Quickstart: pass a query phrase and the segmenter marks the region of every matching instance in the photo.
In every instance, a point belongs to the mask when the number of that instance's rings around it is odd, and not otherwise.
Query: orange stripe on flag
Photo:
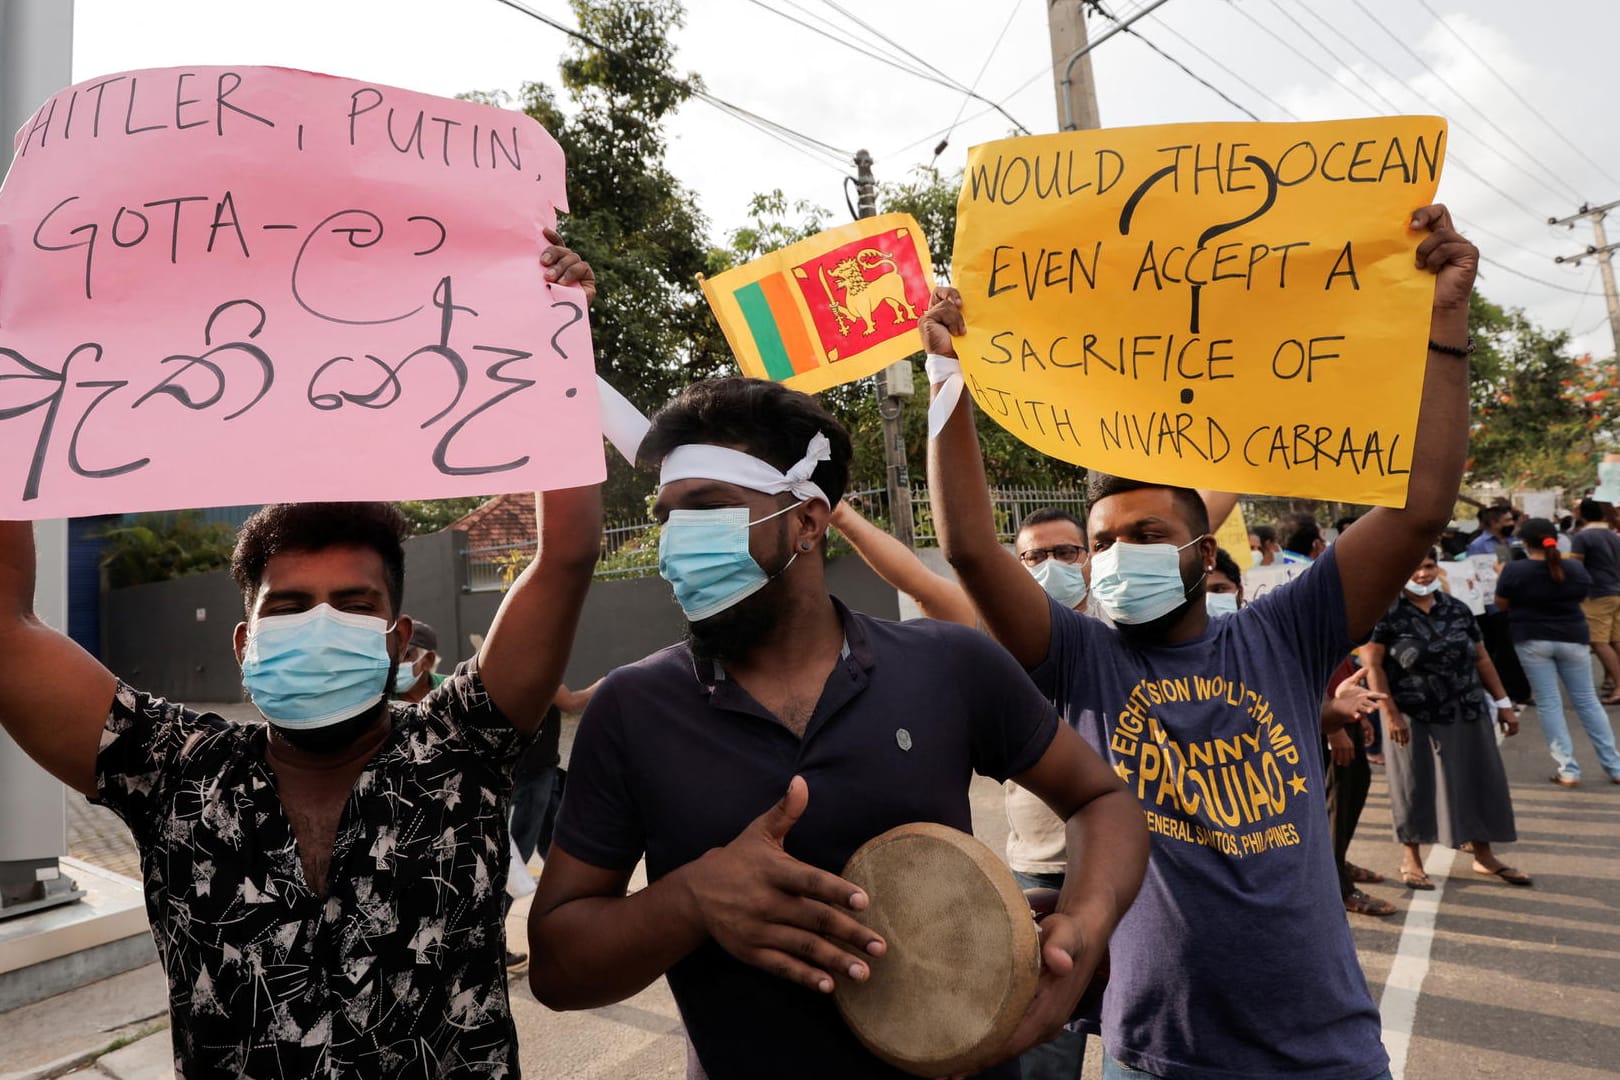
[[[773,314],[775,323],[795,374],[802,374],[820,366],[820,360],[793,297],[790,285],[785,274],[776,274],[765,278],[759,283]]]

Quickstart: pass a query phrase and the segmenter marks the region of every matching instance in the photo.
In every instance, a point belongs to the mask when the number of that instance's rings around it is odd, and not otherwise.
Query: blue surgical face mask
[[[1088,588],[1082,566],[1078,563],[1065,563],[1051,556],[1035,566],[1027,569],[1050,597],[1064,607],[1075,608],[1086,599]]]
[[[403,694],[411,690],[420,679],[420,675],[416,672],[414,662],[402,658],[396,671],[393,690],[394,694]]]
[[[1225,593],[1206,592],[1205,598],[1207,613],[1212,617],[1233,614],[1239,610],[1238,597],[1235,592]]]
[[[1180,552],[1200,541],[1201,537],[1179,547],[1168,543],[1145,544],[1116,542],[1091,558],[1091,593],[1109,619],[1121,625],[1138,625],[1151,622],[1170,613],[1186,601],[1189,591],[1181,577]]]
[[[242,661],[243,683],[259,711],[277,727],[305,730],[332,726],[358,715],[385,698],[392,661],[386,648],[390,626],[382,618],[339,612],[324,603],[303,612],[254,619]]]
[[[783,515],[803,503],[796,503],[758,520],[750,521],[748,507],[671,511],[659,534],[659,574],[672,585],[675,597],[689,622],[698,622],[726,610],[755,593],[785,571],[797,557],[797,551],[775,575],[768,575],[752,556],[749,545],[750,527]]]
[[[1415,580],[1409,580],[1405,587],[1407,592],[1416,596],[1425,596],[1433,594],[1441,589],[1441,580],[1437,576],[1426,585],[1420,584]]]

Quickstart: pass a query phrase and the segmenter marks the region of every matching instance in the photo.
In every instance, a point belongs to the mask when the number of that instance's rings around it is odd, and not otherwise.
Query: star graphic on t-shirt
[[[1124,761],[1118,761],[1113,767],[1116,773],[1122,781],[1129,782],[1133,771]]]
[[[1295,774],[1290,777],[1288,782],[1292,790],[1293,794],[1300,795],[1307,793],[1307,786],[1305,778]]]

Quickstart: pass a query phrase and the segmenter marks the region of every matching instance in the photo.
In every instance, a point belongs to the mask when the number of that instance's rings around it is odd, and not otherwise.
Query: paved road
[[[1395,884],[1367,886],[1370,892],[1395,902],[1402,911],[1389,919],[1351,917],[1358,950],[1375,998],[1384,1010],[1387,1043],[1397,1061],[1396,1076],[1419,1080],[1510,1077],[1531,1080],[1592,1080],[1620,1075],[1620,785],[1606,783],[1581,735],[1576,742],[1589,778],[1583,788],[1567,791],[1546,781],[1552,770],[1532,711],[1526,714],[1523,734],[1502,745],[1518,816],[1520,842],[1502,850],[1507,860],[1536,877],[1534,889],[1517,888],[1470,872],[1470,857],[1446,852],[1430,855],[1429,868],[1441,888],[1417,895]],[[586,1013],[556,1014],[539,1005],[520,978],[511,986],[526,1076],[543,1080],[646,1080],[684,1075],[684,1042],[677,1014],[663,980],[625,1003]],[[118,820],[70,795],[70,847],[82,857],[116,867],[131,867],[132,847]],[[1350,859],[1394,877],[1400,852],[1391,837],[1388,798],[1379,772]],[[974,788],[976,831],[998,850],[1006,835],[998,786],[981,780]],[[514,942],[522,941],[527,902],[517,904],[507,927]],[[1098,1075],[1095,1050],[1087,1059],[1086,1080]],[[239,704],[222,710],[241,715]]]

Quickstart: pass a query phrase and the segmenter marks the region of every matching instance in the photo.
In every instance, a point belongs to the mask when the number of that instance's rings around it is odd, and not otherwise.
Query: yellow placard
[[[1249,532],[1241,505],[1234,505],[1230,514],[1226,520],[1216,532],[1217,546],[1227,552],[1241,568],[1250,566]]]
[[[999,141],[971,149],[959,201],[953,272],[963,298],[967,333],[957,346],[969,390],[981,408],[1019,438],[1049,456],[1133,478],[1200,488],[1404,506],[1425,363],[1434,278],[1414,265],[1422,235],[1409,229],[1411,212],[1434,201],[1448,130],[1443,118],[1417,116],[1286,124],[1200,124],[1066,133]]]

